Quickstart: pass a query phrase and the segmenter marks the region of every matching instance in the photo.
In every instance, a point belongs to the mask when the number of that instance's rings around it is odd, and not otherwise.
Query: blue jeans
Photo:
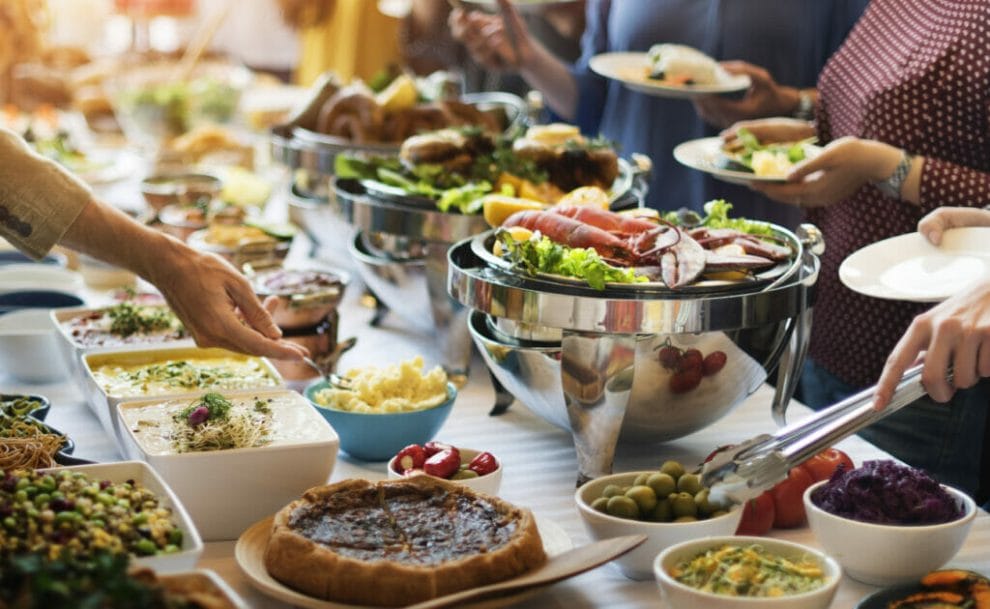
[[[990,379],[985,379],[972,388],[958,391],[949,403],[941,404],[926,396],[859,432],[861,437],[909,465],[925,470],[942,483],[958,488],[975,497],[981,485],[981,464],[988,409],[990,405]],[[831,405],[861,390],[845,383],[808,358],[795,397],[815,410]],[[990,472],[982,472],[984,478],[990,477]],[[988,484],[983,484],[984,494],[988,489]]]

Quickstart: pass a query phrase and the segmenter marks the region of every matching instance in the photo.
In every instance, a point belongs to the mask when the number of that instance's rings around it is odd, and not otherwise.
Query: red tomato
[[[724,367],[727,361],[727,355],[722,351],[718,350],[708,354],[703,360],[702,365],[704,376],[710,376],[716,374]]]
[[[775,518],[774,498],[770,492],[765,492],[757,497],[746,502],[740,522],[735,533],[737,535],[764,535],[769,532],[773,525]]]
[[[704,359],[702,353],[696,349],[688,349],[683,354],[679,366],[679,371],[688,371],[697,369],[697,370],[701,371]]]
[[[673,346],[669,345],[661,348],[658,352],[658,360],[661,365],[668,369],[674,369],[679,366],[681,359],[681,350]]]
[[[700,383],[702,379],[702,373],[699,367],[676,372],[670,378],[668,384],[670,392],[676,394],[688,392],[696,388]]]
[[[796,467],[791,469],[786,479],[779,483],[769,491],[773,497],[775,514],[773,526],[777,528],[794,528],[802,526],[807,521],[803,501],[803,495],[805,490],[814,483],[812,476],[803,467]]]
[[[833,448],[829,448],[813,456],[800,465],[807,471],[816,482],[829,479],[838,467],[843,466],[847,472],[854,468],[854,464],[851,458],[847,454],[840,450]]]

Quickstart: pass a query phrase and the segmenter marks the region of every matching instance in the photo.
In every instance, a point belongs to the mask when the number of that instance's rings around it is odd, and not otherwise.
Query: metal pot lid
[[[473,241],[482,236],[458,242],[449,251],[448,293],[456,300],[466,306],[492,315],[541,326],[587,332],[636,334],[723,331],[758,327],[797,316],[810,306],[819,269],[817,255],[806,249],[802,251],[793,273],[779,285],[746,283],[739,286],[719,286],[718,290],[688,290],[651,287],[635,289],[617,289],[610,287],[599,291],[584,285],[546,281],[493,265],[475,252]]]

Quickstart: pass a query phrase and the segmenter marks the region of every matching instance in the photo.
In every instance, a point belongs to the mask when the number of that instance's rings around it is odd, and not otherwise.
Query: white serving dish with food
[[[208,349],[178,347],[85,354],[82,359],[87,381],[84,387],[87,399],[97,415],[106,432],[121,445],[122,441],[115,407],[124,400],[167,396],[174,397],[195,395],[205,390],[266,389],[278,388],[283,385],[282,377],[268,359],[247,356],[216,348]],[[207,375],[208,382],[203,382],[203,374]]]
[[[185,409],[194,408],[201,396],[165,399],[150,399],[122,402],[116,406],[122,438],[121,448],[126,457],[146,461],[167,481],[182,500],[203,538],[208,541],[235,539],[253,523],[276,511],[311,487],[326,483],[335,464],[339,443],[338,435],[301,394],[293,391],[277,390],[224,392],[223,396],[234,406],[220,421],[204,421],[194,428],[180,415]],[[234,447],[218,449],[218,444]]]
[[[171,518],[182,537],[181,544],[176,552],[134,557],[134,565],[146,567],[162,573],[172,573],[192,570],[203,552],[203,542],[186,509],[171,488],[148,464],[138,461],[125,461],[123,462],[83,465],[47,470],[40,470],[53,474],[64,471],[83,473],[91,480],[121,483],[131,481],[153,493],[158,498],[160,506],[171,511]]]

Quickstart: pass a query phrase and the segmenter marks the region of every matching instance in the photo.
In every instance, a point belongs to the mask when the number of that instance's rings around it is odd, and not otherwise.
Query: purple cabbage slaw
[[[959,518],[964,514],[955,499],[933,478],[925,471],[899,464],[890,460],[865,461],[861,467],[847,471],[843,468],[838,468],[827,482],[812,492],[811,499],[816,506],[834,515],[869,523],[893,525],[927,525],[945,523]]]

